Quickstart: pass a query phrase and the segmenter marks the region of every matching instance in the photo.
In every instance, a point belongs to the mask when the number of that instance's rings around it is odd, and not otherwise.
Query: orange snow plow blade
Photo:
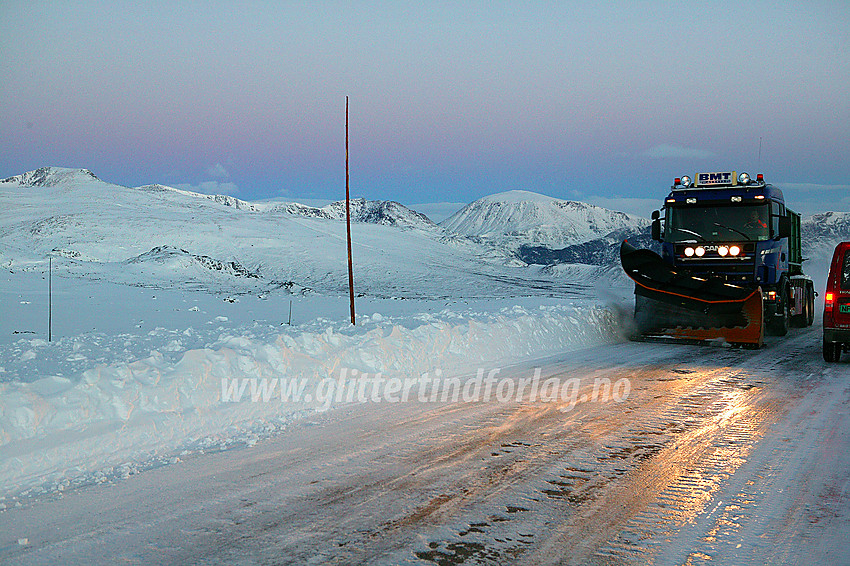
[[[637,333],[634,339],[667,339],[699,342],[723,341],[757,348],[763,345],[764,335],[764,318],[762,293],[760,287],[754,290],[726,283],[716,279],[706,279],[679,272],[662,260],[660,256],[649,250],[639,250],[624,241],[621,247],[621,260],[624,270],[635,283],[635,321]]]

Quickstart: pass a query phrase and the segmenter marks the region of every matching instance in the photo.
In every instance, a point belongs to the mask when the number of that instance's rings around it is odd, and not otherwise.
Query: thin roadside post
[[[49,283],[49,292],[48,325],[48,342],[52,342],[52,256],[49,256],[49,275],[48,279]]]
[[[346,95],[346,112],[345,135],[345,163],[346,171],[345,175],[346,185],[346,219],[347,241],[349,290],[350,298],[350,310],[351,324],[355,326],[355,308],[354,295],[353,272],[352,249],[351,231],[350,210],[349,169],[349,97]]]

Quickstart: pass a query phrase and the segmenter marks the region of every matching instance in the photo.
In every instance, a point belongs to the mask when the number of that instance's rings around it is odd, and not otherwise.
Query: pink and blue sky
[[[0,178],[48,165],[89,168],[106,181],[129,186],[158,183],[244,198],[337,199],[344,195],[344,111],[346,94],[351,98],[352,191],[355,195],[406,203],[467,202],[492,193],[519,188],[618,208],[646,215],[660,203],[675,175],[714,170],[759,171],[787,192],[789,204],[805,211],[850,210],[850,41],[850,5],[846,2],[283,2],[58,2],[2,0],[0,4]]]

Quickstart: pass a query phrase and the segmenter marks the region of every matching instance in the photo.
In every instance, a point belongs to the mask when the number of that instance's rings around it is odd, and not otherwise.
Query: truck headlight
[[[744,172],[743,172],[739,174],[738,179],[739,184],[745,185],[749,184],[751,179],[748,173]]]
[[[738,256],[740,253],[740,247],[736,245],[734,245],[729,248],[729,254],[732,256]]]
[[[682,186],[686,188],[690,186],[691,184],[691,179],[689,176],[685,175],[680,178],[681,184]]]
[[[730,251],[726,246],[721,246],[717,249],[718,253],[721,257],[725,257]]]
[[[684,253],[687,257],[691,257],[693,256],[695,252],[694,248],[690,247],[686,247],[688,248],[685,248]]]
[[[701,246],[700,246],[695,249],[695,254],[699,257],[703,257],[705,253],[706,249]]]

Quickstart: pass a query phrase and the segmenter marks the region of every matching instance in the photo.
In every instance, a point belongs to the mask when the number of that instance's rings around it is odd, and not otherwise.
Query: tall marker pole
[[[346,113],[345,136],[346,195],[346,220],[347,240],[348,262],[348,271],[350,298],[350,310],[351,324],[355,326],[355,310],[354,295],[353,270],[351,233],[350,210],[349,171],[349,97],[346,95]]]
[[[49,303],[48,326],[48,341],[52,343],[52,256],[49,256]]]

